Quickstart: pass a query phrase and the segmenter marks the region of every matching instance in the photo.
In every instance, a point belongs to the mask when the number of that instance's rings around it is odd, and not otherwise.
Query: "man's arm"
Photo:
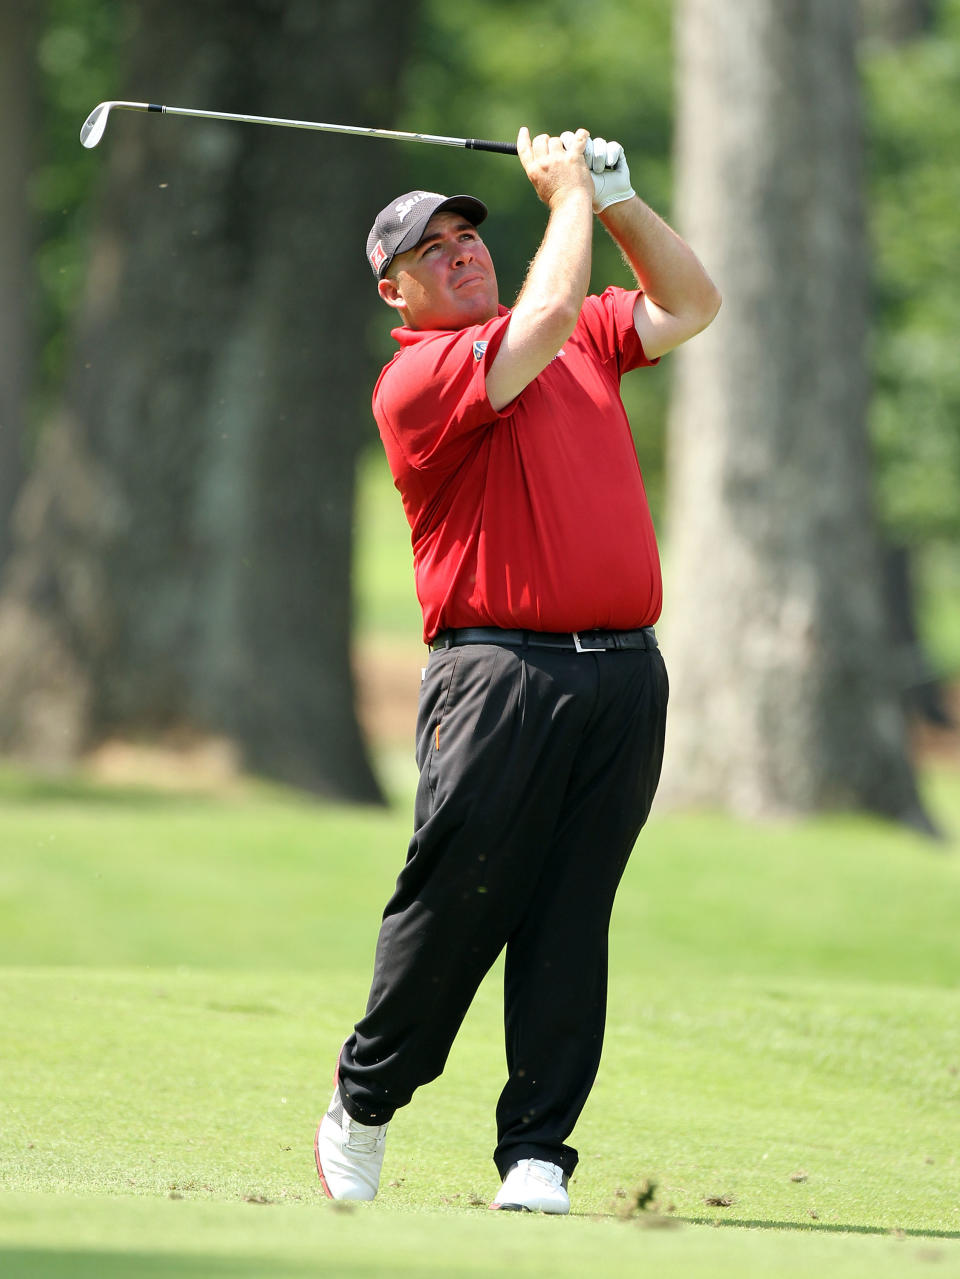
[[[713,320],[721,305],[721,296],[691,248],[635,194],[625,200],[609,205],[598,216],[630,264],[642,293],[634,309],[634,323],[648,359],[657,358],[700,332]]]
[[[584,129],[568,137],[567,147],[561,138],[539,135],[531,141],[527,128],[520,129],[517,154],[540,199],[549,206],[550,214],[545,234],[515,305],[499,349],[486,377],[486,392],[492,406],[498,410],[506,406],[548,365],[574,330],[589,284],[591,260],[593,182],[582,158],[588,134]]]

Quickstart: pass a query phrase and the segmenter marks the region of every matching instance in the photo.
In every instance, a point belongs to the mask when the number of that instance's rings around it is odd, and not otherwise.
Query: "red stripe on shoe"
[[[332,1200],[334,1198],[327,1183],[321,1164],[319,1149],[319,1145],[320,1125],[318,1123],[315,1139],[315,1160],[320,1182],[327,1197]]]
[[[320,1182],[327,1197],[332,1200],[334,1197],[329,1187],[324,1174],[321,1162],[319,1148],[320,1124],[318,1124],[315,1136],[314,1150],[316,1165]],[[339,1086],[339,1074],[340,1054],[342,1050],[342,1045],[336,1061],[333,1079],[334,1090],[337,1091]]]

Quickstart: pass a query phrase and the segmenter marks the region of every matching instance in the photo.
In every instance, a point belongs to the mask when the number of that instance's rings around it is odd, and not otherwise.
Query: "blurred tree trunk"
[[[371,202],[364,166],[393,160],[379,145],[293,130],[114,112],[100,150],[89,157],[107,170],[69,384],[60,418],[46,430],[38,464],[17,511],[17,547],[0,609],[0,748],[35,759],[63,761],[108,734],[144,734],[182,727],[230,735],[250,768],[297,786],[365,801],[379,796],[356,721],[349,655],[351,534],[355,459],[367,436],[374,371],[361,344],[376,297],[362,253]],[[141,7],[132,42],[128,97],[248,113],[389,123],[409,11],[387,11],[371,2],[319,6],[284,0],[195,5],[152,0]]]
[[[828,0],[748,0],[722,8],[709,0],[684,0],[679,10],[678,220],[720,284],[725,304],[717,323],[678,354],[670,428],[669,569],[665,627],[674,690],[664,789],[666,801],[717,805],[750,816],[802,814],[829,808],[863,808],[928,828],[908,755],[893,643],[885,619],[881,559],[873,512],[866,421],[867,266],[860,183],[861,149],[853,6]]]
[[[30,171],[35,113],[35,64],[31,54],[35,44],[36,6],[29,0],[11,0],[0,9],[0,138],[0,338],[0,582],[11,543],[11,514],[23,472],[22,455],[32,347],[29,279],[31,240],[27,190]]]

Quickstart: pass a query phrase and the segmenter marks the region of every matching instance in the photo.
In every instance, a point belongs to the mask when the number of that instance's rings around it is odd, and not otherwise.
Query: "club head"
[[[80,140],[82,145],[87,148],[96,147],[104,134],[112,102],[103,102],[93,109],[82,126],[80,133]]]

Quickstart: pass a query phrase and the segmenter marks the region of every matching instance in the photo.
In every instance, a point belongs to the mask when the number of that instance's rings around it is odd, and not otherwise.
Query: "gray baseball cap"
[[[437,212],[447,210],[461,213],[475,227],[487,217],[487,207],[475,197],[463,194],[450,197],[434,192],[414,190],[396,198],[380,211],[367,238],[366,255],[377,281],[382,279],[394,257],[412,248],[420,241],[431,217]]]

